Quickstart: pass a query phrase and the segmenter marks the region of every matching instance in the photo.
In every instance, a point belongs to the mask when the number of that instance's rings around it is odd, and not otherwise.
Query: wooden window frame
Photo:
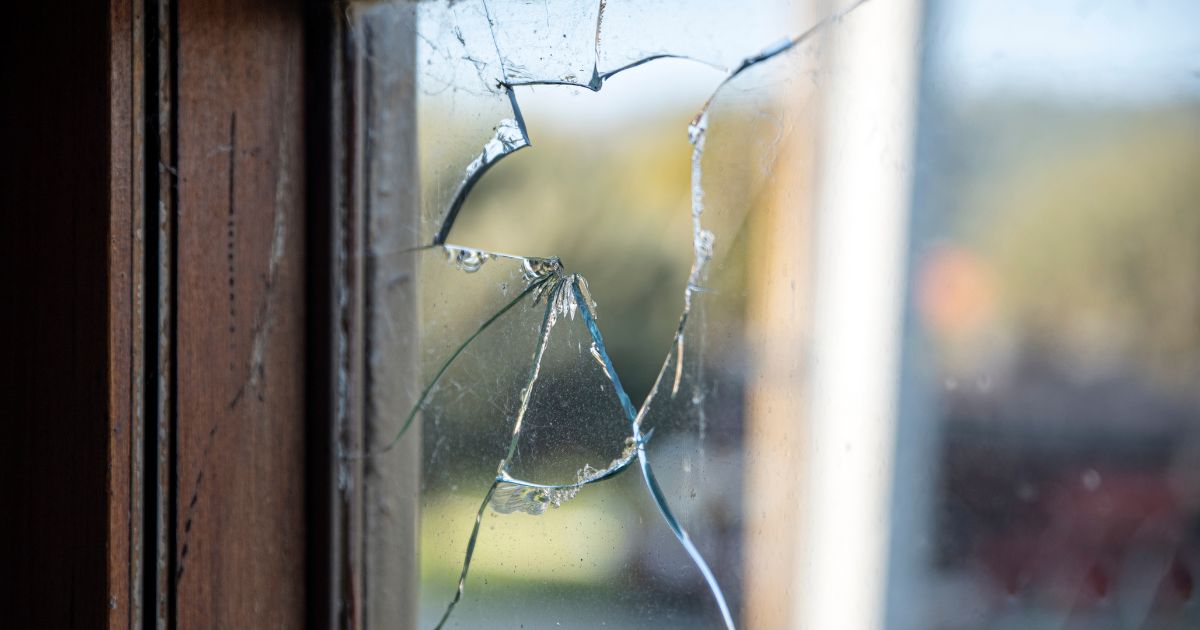
[[[335,508],[332,358],[334,331],[332,251],[335,35],[339,5],[328,1],[112,0],[78,7],[41,3],[16,4],[6,24],[6,75],[16,88],[5,101],[5,136],[14,164],[4,188],[3,248],[12,286],[3,377],[6,438],[0,440],[0,486],[7,513],[0,521],[5,548],[4,626],[37,628],[346,627],[331,546]]]

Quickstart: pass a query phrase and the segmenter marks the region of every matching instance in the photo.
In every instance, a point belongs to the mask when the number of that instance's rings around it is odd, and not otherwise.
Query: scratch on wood
[[[193,485],[193,489],[187,509],[183,536],[177,570],[175,578],[177,584],[181,581],[185,566],[184,562],[188,555],[190,535],[200,493],[204,478],[204,471],[203,464],[208,461],[209,454],[219,428],[219,424],[214,424],[208,433],[207,441],[202,451],[200,461],[202,467],[198,472]]]
[[[290,128],[285,125],[281,127],[281,134],[277,143],[277,158],[275,162],[275,192],[274,196],[272,238],[268,261],[268,271],[265,280],[265,301],[260,311],[256,313],[247,379],[231,403],[233,407],[240,402],[246,389],[254,391],[259,402],[265,400],[265,361],[269,334],[275,322],[278,277],[285,255],[287,236],[287,210],[289,205],[290,161],[293,140]],[[291,73],[290,58],[287,67]],[[295,105],[288,101],[287,106]]]
[[[227,226],[227,260],[228,282],[229,321],[229,332],[232,336],[236,330],[235,262],[236,222],[235,218],[236,210],[235,199],[236,177],[236,112],[231,112],[229,127],[229,141],[228,148],[229,152],[227,201],[228,207]]]

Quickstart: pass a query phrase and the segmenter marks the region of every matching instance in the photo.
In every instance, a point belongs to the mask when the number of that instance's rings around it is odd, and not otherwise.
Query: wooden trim
[[[145,0],[144,77],[144,111],[146,203],[144,212],[154,223],[147,222],[145,248],[145,336],[146,366],[143,393],[144,415],[154,421],[147,423],[144,453],[144,535],[142,583],[143,628],[163,630],[169,627],[173,597],[170,578],[173,565],[174,481],[173,477],[175,398],[174,348],[175,344],[175,274],[177,187],[177,157],[175,150],[176,120],[174,114],[176,65],[174,4],[168,0]]]
[[[413,233],[419,218],[415,134],[415,7],[404,4],[346,2],[339,25],[340,63],[336,65],[332,91],[336,105],[336,181],[334,281],[339,332],[335,353],[335,425],[342,454],[361,454],[387,443],[393,437],[397,420],[414,402],[411,388],[402,384],[416,378],[416,350],[408,336],[417,319],[412,256],[403,255],[399,235]],[[420,481],[420,440],[417,426],[412,428],[410,437],[384,457],[344,457],[337,473],[348,480],[339,497],[340,521],[340,623],[343,628],[413,628],[417,620],[417,509]]]
[[[279,0],[227,3],[215,1],[181,3],[177,8],[176,129],[177,211],[175,370],[176,374],[174,567],[171,572],[176,597],[172,620],[180,627],[296,628],[305,623],[305,284],[304,280],[303,5]]]
[[[138,615],[133,591],[139,575],[140,476],[135,457],[141,419],[134,398],[140,371],[140,284],[138,249],[141,189],[138,90],[140,67],[140,15],[136,2],[116,0],[70,8],[44,3],[15,4],[4,24],[6,82],[17,90],[3,99],[4,143],[10,158],[0,198],[5,209],[0,229],[8,302],[4,317],[5,357],[0,369],[6,424],[0,447],[0,504],[8,506],[0,527],[5,543],[3,604],[6,627],[97,628],[133,627]]]
[[[302,627],[309,618],[308,587],[321,584],[306,574],[307,558],[323,544],[307,536],[309,515],[322,509],[307,472],[308,449],[332,443],[317,430],[329,419],[305,414],[309,339],[327,339],[329,331],[309,330],[306,318],[306,241],[310,239],[305,194],[305,71],[320,51],[305,51],[305,3],[274,0],[235,3],[212,0],[177,5],[169,0],[115,0],[65,9],[52,3],[20,3],[4,23],[5,77],[16,90],[0,104],[10,159],[0,197],[0,249],[5,257],[4,361],[0,361],[0,403],[5,419],[0,452],[0,515],[3,627],[25,628]]]
[[[109,127],[108,300],[108,416],[110,424],[107,473],[108,499],[107,562],[108,628],[140,628],[143,531],[143,442],[145,431],[142,399],[144,366],[144,246],[145,214],[143,101],[142,97],[144,62],[142,13],[140,1],[112,1],[109,20],[108,89]]]

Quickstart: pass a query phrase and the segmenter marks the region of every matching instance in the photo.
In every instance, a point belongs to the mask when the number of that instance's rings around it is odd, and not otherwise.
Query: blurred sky
[[[1112,103],[1137,103],[1200,98],[1200,0],[931,0],[926,7],[932,13],[924,38],[934,51],[928,73],[969,97],[1006,93],[1064,100],[1094,99]],[[608,94],[593,95],[569,88],[542,87],[518,92],[531,124],[540,119],[553,126],[576,126],[581,119],[613,120],[637,118],[654,110],[696,110],[721,73],[687,62],[656,62],[612,79]],[[742,4],[709,0],[689,4],[690,21],[728,24],[721,37],[691,44],[687,52],[722,62],[752,54],[784,36],[801,32],[816,19],[810,2],[764,2],[750,9]],[[609,14],[637,16],[635,20],[613,21],[606,32],[606,46],[652,51],[656,42],[664,49],[671,49],[659,34],[688,29],[688,24],[679,24],[679,6],[673,2],[650,1],[628,4],[609,3]],[[871,11],[871,4],[893,0],[872,0],[859,10]]]
[[[701,0],[685,3],[669,0],[609,1],[602,35],[600,71],[607,71],[636,59],[665,52],[690,56],[726,69],[783,39],[806,29],[811,23],[798,8],[808,4],[783,0],[760,0],[751,6],[720,0]],[[637,119],[661,119],[664,112],[684,113],[682,133],[686,133],[686,120],[700,109],[726,72],[696,61],[663,58],[612,77],[599,94],[571,87],[551,86],[519,88],[517,95],[535,143],[538,125],[587,131],[580,123],[587,121],[593,132],[602,132]]]
[[[662,120],[664,116],[673,117],[681,137],[686,137],[687,124],[724,77],[723,73],[708,66],[685,60],[665,59],[649,63],[620,74],[609,80],[600,92],[594,93],[586,89],[563,86],[533,86],[517,88],[517,96],[535,147],[541,130],[569,131],[574,135],[607,134],[634,121]]]
[[[1006,91],[1062,99],[1089,98],[1113,102],[1141,102],[1200,97],[1200,1],[1187,0],[942,0],[930,4],[934,14],[925,37],[936,50],[932,70],[935,79],[945,80],[972,96]]]

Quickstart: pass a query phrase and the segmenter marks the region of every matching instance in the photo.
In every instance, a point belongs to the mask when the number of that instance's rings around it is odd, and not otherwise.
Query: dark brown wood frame
[[[0,482],[4,628],[333,627],[341,622],[333,548],[335,491],[331,380],[333,175],[335,2],[271,0],[233,1],[112,0],[69,7],[54,3],[21,3],[5,21],[5,138],[11,161],[5,177],[2,239],[8,290],[3,378],[4,437],[0,439]]]

